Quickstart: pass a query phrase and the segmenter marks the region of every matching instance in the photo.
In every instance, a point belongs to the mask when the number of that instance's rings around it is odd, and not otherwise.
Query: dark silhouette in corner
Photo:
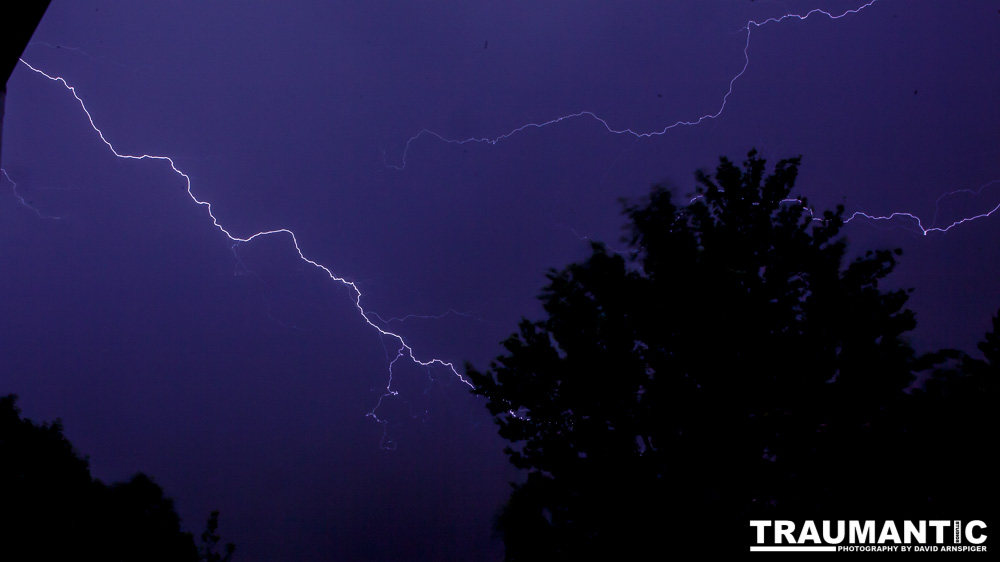
[[[138,473],[129,481],[108,485],[91,477],[88,461],[77,453],[63,434],[60,421],[38,424],[21,418],[14,394],[0,398],[0,515],[0,560],[73,560],[158,561],[169,562],[230,560],[234,547],[227,544],[225,556],[215,551],[220,538],[215,533],[219,512],[212,512],[202,539],[202,548],[197,548],[191,534],[182,531],[172,500],[164,495],[163,490],[145,474]]]
[[[17,64],[24,49],[27,45],[49,4],[51,0],[24,0],[16,3],[9,3],[4,7],[0,9],[0,77],[2,81],[0,85],[0,141],[2,141],[3,120],[6,91],[6,83]],[[0,157],[2,157],[2,144],[0,144]]]
[[[695,193],[676,206],[670,191],[657,186],[643,202],[623,202],[630,254],[625,258],[594,242],[589,259],[550,273],[541,297],[547,319],[525,321],[503,344],[507,352],[482,371],[466,365],[475,393],[486,397],[513,465],[527,472],[525,482],[516,484],[497,525],[505,541],[507,560],[650,559],[650,553],[703,555],[707,546],[745,553],[748,519],[989,518],[994,478],[987,411],[998,366],[998,323],[982,345],[984,361],[950,350],[918,355],[905,337],[917,322],[906,306],[909,290],[881,290],[879,282],[892,272],[901,251],[869,251],[844,266],[843,207],[817,214],[792,193],[800,158],[781,160],[771,171],[753,150],[740,167],[724,157],[713,175],[697,172]],[[920,372],[932,374],[926,384],[911,388]]]

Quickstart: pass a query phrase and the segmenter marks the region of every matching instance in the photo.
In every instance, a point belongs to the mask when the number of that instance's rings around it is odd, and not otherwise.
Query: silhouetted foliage
[[[791,196],[800,158],[781,160],[769,173],[764,160],[751,150],[741,168],[723,157],[714,175],[698,172],[695,196],[686,205],[676,206],[670,191],[657,187],[640,203],[624,202],[630,248],[628,260],[596,242],[587,260],[550,273],[541,297],[547,319],[526,321],[503,344],[507,351],[482,372],[467,364],[468,375],[496,419],[512,464],[528,472],[499,518],[508,560],[619,559],[629,555],[648,557],[650,545],[660,544],[671,552],[719,541],[720,529],[741,540],[749,518],[902,516],[903,510],[926,506],[924,474],[913,462],[935,453],[943,470],[950,466],[940,452],[913,454],[913,448],[932,433],[912,431],[932,400],[918,404],[905,392],[917,373],[961,356],[956,351],[918,357],[903,335],[915,326],[914,314],[905,307],[909,291],[879,289],[879,282],[891,272],[901,251],[870,251],[844,266],[846,243],[840,236],[843,207],[814,216],[805,198]],[[996,336],[987,344],[996,366]]]
[[[38,424],[21,418],[14,394],[0,398],[0,535],[0,560],[77,560],[152,561],[175,562],[207,560],[229,560],[232,549],[221,559],[212,549],[219,539],[215,533],[218,513],[214,511],[209,520],[211,542],[203,553],[199,552],[190,533],[183,532],[172,500],[164,496],[162,488],[145,475],[138,472],[130,481],[108,485],[91,477],[87,460],[79,455],[63,435],[60,421]]]
[[[216,548],[221,538],[217,533],[219,510],[211,511],[205,530],[201,536],[202,543],[201,552],[201,559],[207,562],[230,562],[236,546],[232,543],[225,544],[225,554],[216,553]]]
[[[1000,374],[1000,313],[992,318],[992,329],[977,346],[985,358],[981,360],[953,351],[940,352],[950,360],[936,366],[930,379],[920,388],[914,390],[905,411],[909,440],[912,444],[913,466],[919,466],[919,471],[926,479],[921,484],[922,498],[938,512],[980,514],[986,509],[995,510],[996,454],[995,383]]]

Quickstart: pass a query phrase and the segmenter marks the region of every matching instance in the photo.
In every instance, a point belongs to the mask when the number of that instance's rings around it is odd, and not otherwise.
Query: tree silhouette
[[[201,535],[202,545],[200,552],[201,560],[208,562],[230,562],[235,550],[235,546],[232,542],[225,545],[225,554],[221,554],[215,551],[221,538],[217,533],[219,510],[211,511],[205,530]]]
[[[588,260],[550,273],[541,297],[547,319],[520,322],[519,331],[503,342],[506,351],[483,372],[466,365],[475,393],[486,397],[513,465],[527,471],[526,481],[516,485],[499,521],[508,560],[553,560],[638,555],[657,543],[675,553],[721,541],[720,529],[744,529],[750,516],[770,519],[806,515],[812,519],[875,516],[885,508],[920,507],[919,480],[903,463],[914,436],[898,439],[921,414],[905,392],[916,372],[938,366],[949,354],[918,357],[904,336],[916,323],[906,305],[908,291],[879,289],[879,282],[891,272],[901,251],[869,251],[845,265],[846,242],[840,236],[843,207],[815,215],[804,198],[791,195],[801,159],[783,159],[771,171],[753,150],[740,167],[723,157],[713,176],[698,171],[695,194],[686,205],[676,206],[668,189],[656,188],[640,203],[624,202],[630,252],[627,259],[596,242]]]
[[[78,559],[175,562],[230,559],[232,547],[228,545],[225,559],[214,553],[218,512],[214,512],[209,520],[205,550],[199,554],[190,533],[183,532],[172,500],[164,496],[163,489],[143,473],[137,473],[130,481],[108,485],[90,476],[88,461],[77,453],[63,434],[61,422],[37,424],[21,418],[14,394],[0,398],[0,533],[3,539],[0,549],[0,560],[74,560]]]
[[[995,385],[1000,373],[1000,312],[992,318],[992,329],[977,346],[984,356],[982,360],[954,351],[940,352],[948,361],[936,366],[926,383],[913,391],[900,415],[907,429],[909,466],[920,468],[913,472],[928,512],[967,514],[967,518],[989,519],[996,508],[995,484],[997,471],[993,444],[996,440]]]

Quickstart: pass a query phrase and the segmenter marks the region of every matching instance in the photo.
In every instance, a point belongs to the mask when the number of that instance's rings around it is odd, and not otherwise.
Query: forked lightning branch
[[[750,520],[750,526],[753,530],[754,542],[750,547],[750,552],[987,552],[987,524],[981,520],[883,520],[825,520],[821,521],[807,520],[799,522],[788,520]]]

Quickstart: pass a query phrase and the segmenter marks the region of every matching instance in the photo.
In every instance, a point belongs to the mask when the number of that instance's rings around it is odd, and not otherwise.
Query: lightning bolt
[[[721,116],[734,89],[734,85],[746,72],[750,63],[751,30],[772,23],[778,23],[791,19],[803,21],[817,14],[836,20],[859,13],[863,10],[875,4],[879,0],[871,0],[858,8],[850,9],[836,15],[818,8],[803,14],[788,14],[778,17],[769,18],[759,22],[751,20],[737,31],[746,31],[746,38],[743,51],[744,63],[741,69],[730,79],[727,90],[717,111],[689,120],[679,120],[658,130],[643,132],[634,130],[630,128],[616,129],[603,118],[591,111],[585,110],[557,117],[544,122],[524,124],[506,133],[493,137],[472,137],[464,139],[453,139],[426,128],[409,138],[404,147],[400,164],[391,164],[385,160],[386,156],[383,150],[383,159],[386,166],[401,171],[406,167],[406,156],[411,145],[424,136],[430,136],[446,143],[460,145],[471,143],[483,143],[493,145],[529,129],[540,129],[578,118],[589,118],[599,123],[610,133],[616,135],[629,135],[637,139],[650,138],[664,135],[670,130],[684,126],[694,126]]]
[[[364,322],[377,332],[383,344],[388,340],[397,344],[393,346],[394,356],[386,349],[389,362],[387,384],[371,410],[366,415],[383,425],[383,448],[394,448],[395,444],[389,439],[386,431],[387,421],[378,417],[377,412],[384,400],[399,395],[393,387],[393,368],[402,360],[427,368],[436,366],[445,368],[467,386],[474,387],[451,362],[437,358],[421,359],[401,335],[386,328],[390,322],[425,316],[383,319],[373,311],[366,310],[362,304],[362,293],[354,282],[336,274],[328,267],[307,257],[301,247],[297,236],[292,230],[281,228],[257,232],[248,236],[239,236],[226,229],[213,213],[211,202],[200,199],[194,194],[191,177],[180,169],[171,157],[151,154],[126,154],[118,151],[97,125],[86,105],[75,89],[62,77],[49,74],[20,59],[27,68],[48,80],[59,83],[76,99],[94,131],[115,157],[126,160],[149,160],[166,162],[174,173],[183,179],[187,194],[194,203],[204,208],[213,225],[233,243],[248,243],[267,236],[284,236],[289,238],[299,258],[304,262],[323,272],[331,281],[348,287],[353,296],[353,303]],[[857,14],[879,2],[871,0],[858,7],[836,14],[817,8],[802,14],[788,14],[759,21],[751,20],[737,31],[747,34],[743,49],[743,66],[731,79],[716,111],[685,120],[680,120],[656,130],[642,131],[626,128],[617,128],[592,111],[586,110],[561,116],[542,122],[530,122],[495,137],[449,138],[430,129],[423,129],[406,141],[399,164],[389,163],[383,150],[383,158],[387,167],[401,170],[405,168],[407,155],[411,145],[426,136],[451,144],[483,143],[494,145],[529,129],[540,129],[578,118],[588,118],[598,122],[610,133],[616,135],[629,135],[637,139],[658,137],[675,128],[698,125],[706,121],[715,119],[723,114],[736,83],[746,72],[750,63],[750,48],[753,31],[764,26],[790,20],[803,21],[813,17],[824,17],[835,20]],[[961,219],[942,227],[935,226],[925,227],[921,218],[909,212],[896,212],[882,216],[856,212],[846,219],[845,223],[860,218],[876,221],[907,219],[914,222],[924,235],[934,232],[946,232],[959,225],[990,216],[1000,209],[1000,204],[986,212]],[[975,190],[960,190],[947,193],[938,198],[938,204],[946,197],[962,192],[980,194],[986,187],[1000,183],[998,179]],[[22,204],[30,208],[43,218],[58,218],[45,217],[19,194],[15,183],[3,172],[14,187],[14,194]],[[445,313],[463,314],[455,311]]]
[[[894,212],[887,215],[877,216],[858,211],[854,213],[845,220],[845,224],[857,218],[862,218],[874,221],[888,221],[899,218],[908,219],[914,223],[924,236],[932,232],[938,232],[945,233],[957,226],[973,221],[989,217],[1000,209],[999,203],[988,211],[971,216],[962,218],[942,227],[933,226],[925,227],[921,218],[913,213],[905,212]],[[979,196],[985,188],[996,184],[1000,184],[1000,180],[993,180],[975,189],[961,189],[945,193],[938,198],[935,205],[936,210],[932,225],[936,220],[937,210],[942,200],[959,193],[968,193]]]
[[[348,287],[353,295],[353,302],[364,322],[378,333],[380,337],[397,342],[396,356],[389,362],[389,372],[387,385],[373,408],[366,415],[383,425],[383,448],[395,448],[394,444],[387,436],[386,432],[387,421],[379,418],[376,412],[384,399],[398,395],[392,385],[393,367],[399,360],[408,360],[417,365],[425,367],[438,366],[446,368],[463,383],[472,388],[472,383],[459,372],[453,363],[438,358],[420,359],[401,335],[379,326],[371,318],[376,315],[364,309],[361,303],[362,293],[354,282],[336,274],[328,267],[307,257],[302,250],[297,235],[291,230],[284,228],[261,231],[245,237],[237,236],[225,228],[214,215],[211,203],[200,199],[193,193],[191,177],[179,169],[173,159],[167,156],[146,154],[135,155],[120,153],[106,137],[104,132],[98,127],[86,105],[75,89],[64,78],[51,75],[20,59],[27,68],[51,81],[59,83],[72,94],[79,104],[94,131],[115,157],[126,160],[146,160],[166,162],[174,173],[183,179],[188,196],[195,204],[204,207],[214,226],[230,240],[235,243],[249,243],[256,239],[271,236],[287,236],[291,241],[300,259],[304,262],[323,272],[330,280]],[[30,207],[22,198],[18,196],[22,203]]]
[[[871,221],[889,221],[899,218],[910,219],[925,237],[932,232],[938,232],[945,233],[957,226],[980,219],[987,218],[1000,209],[1000,202],[991,209],[982,213],[962,218],[942,227],[933,226],[925,227],[922,220],[918,215],[907,212],[894,212],[887,215],[873,215],[860,211],[856,211],[842,221],[845,225],[858,218],[867,219]],[[961,193],[967,193],[977,196],[981,195],[983,190],[992,185],[1000,184],[1000,180],[993,180],[975,189],[961,189],[947,192],[938,197],[935,204],[936,210],[931,222],[935,224],[941,201],[949,197]],[[812,221],[825,222],[822,218],[817,217],[815,211],[812,207],[806,206],[804,208]],[[795,197],[782,200],[778,203],[804,205],[804,200]],[[688,205],[705,197],[702,195],[698,195],[690,198]],[[577,236],[582,240],[589,240],[588,237]],[[615,251],[615,253],[624,254],[627,252]]]
[[[660,129],[642,132],[628,128],[618,129],[594,112],[585,110],[553,118],[543,122],[530,122],[517,127],[504,134],[492,137],[471,137],[463,139],[450,138],[426,128],[409,138],[405,144],[399,165],[389,163],[383,150],[383,161],[387,167],[402,171],[406,165],[406,157],[411,145],[424,136],[430,136],[444,143],[460,145],[475,143],[495,145],[528,129],[540,129],[578,118],[589,118],[599,123],[612,135],[628,135],[638,139],[661,136],[678,127],[698,125],[708,120],[716,119],[723,114],[736,82],[746,73],[750,63],[750,50],[752,30],[770,24],[776,24],[788,20],[804,21],[814,16],[824,16],[832,20],[837,20],[859,13],[875,4],[880,0],[871,0],[861,6],[836,14],[817,8],[802,14],[788,14],[759,21],[750,20],[738,30],[747,32],[743,50],[744,63],[740,70],[729,80],[728,87],[717,110],[693,119],[679,120]],[[859,218],[875,221],[891,221],[895,219],[907,219],[913,222],[925,236],[932,232],[944,233],[957,226],[976,220],[989,217],[1000,208],[1000,203],[983,213],[963,218],[942,227],[925,227],[922,220],[918,215],[908,212],[893,212],[887,215],[873,215],[858,210],[844,220],[845,224]],[[963,192],[979,195],[983,189],[1000,181],[994,180],[975,190],[965,189],[945,193],[936,200],[936,209],[944,198]],[[570,229],[581,241],[590,239]]]

